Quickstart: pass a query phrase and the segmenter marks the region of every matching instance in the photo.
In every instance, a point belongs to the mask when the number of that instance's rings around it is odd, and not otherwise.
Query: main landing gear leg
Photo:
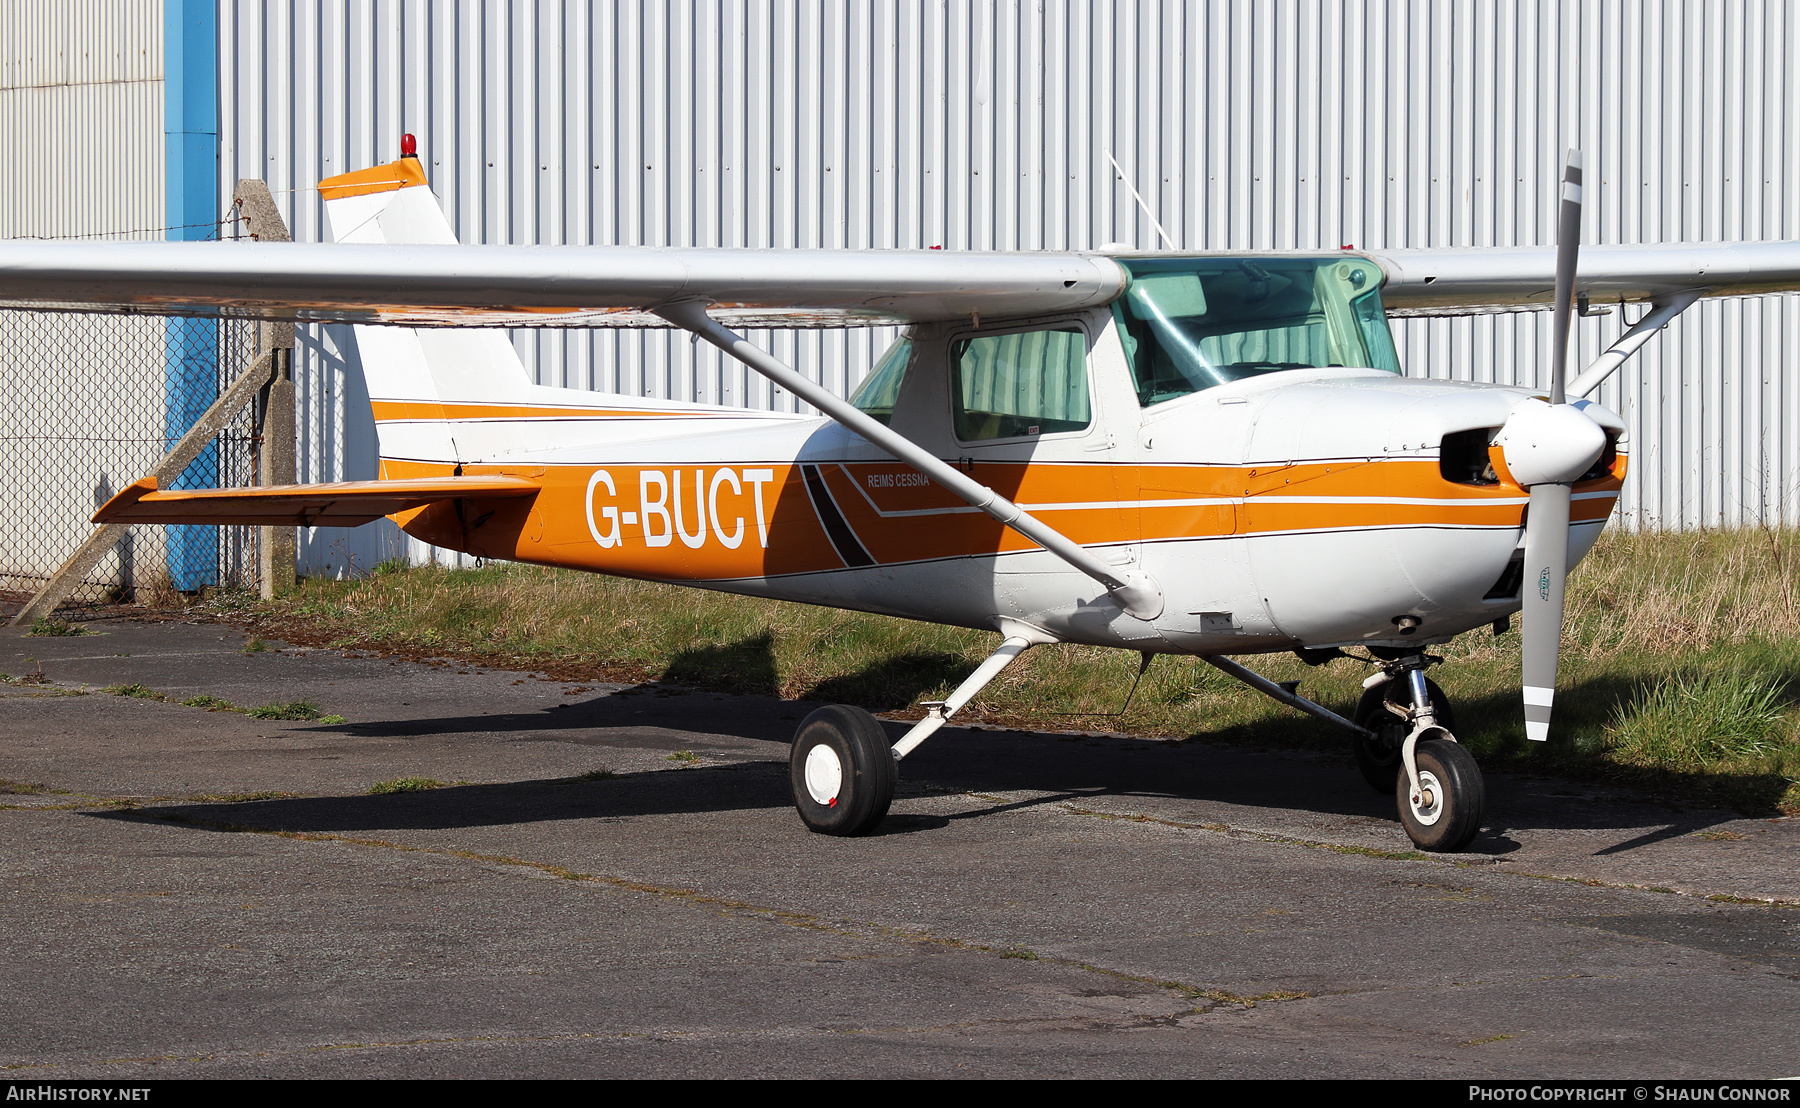
[[[1379,787],[1385,781],[1395,794],[1401,823],[1416,846],[1433,852],[1454,852],[1466,847],[1479,830],[1485,802],[1485,787],[1475,759],[1452,736],[1454,721],[1447,698],[1423,673],[1434,659],[1419,653],[1395,658],[1365,684],[1365,693],[1356,714],[1360,729],[1355,748],[1359,767],[1370,784]]]
[[[819,709],[807,717],[797,730],[790,758],[790,783],[798,813],[809,828],[820,833],[841,836],[865,835],[879,824],[889,809],[897,779],[897,763],[945,723],[1032,644],[1024,637],[1012,636],[943,702],[926,704],[929,713],[890,749],[882,725],[868,712],[852,706],[834,705]]]

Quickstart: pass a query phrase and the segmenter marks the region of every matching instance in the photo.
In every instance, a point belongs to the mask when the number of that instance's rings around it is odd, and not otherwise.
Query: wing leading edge
[[[1800,291],[1800,241],[1582,246],[1575,283],[1575,293],[1599,304],[1623,301],[1661,301],[1693,292],[1708,298]],[[1552,247],[1457,248],[1368,252],[1387,274],[1382,291],[1383,304],[1392,315],[1440,315],[1548,310],[1554,305],[1556,249]]]
[[[964,253],[940,251],[748,250],[572,246],[371,245],[298,243],[80,243],[0,242],[0,306],[428,326],[667,327],[652,309],[678,300],[695,299],[713,303],[720,318],[745,326],[811,327],[860,326],[1023,316],[1081,309],[1113,301],[1124,289],[1124,271],[1106,256],[1065,253]]]
[[[562,246],[371,245],[287,243],[81,243],[0,241],[0,307],[460,327],[666,327],[654,309],[679,300],[702,300],[727,325],[793,328],[861,326],[1018,317],[1078,310],[1111,302],[1124,291],[1125,273],[1111,256],[1073,253],[967,253],[936,251],[760,250]],[[1800,241],[1712,244],[1599,246],[1584,248],[1575,288],[1594,302],[1653,301],[1691,291],[1714,297],[1800,291]],[[1555,251],[1548,247],[1365,251],[1384,270],[1383,302],[1394,316],[1549,310],[1553,296]]]

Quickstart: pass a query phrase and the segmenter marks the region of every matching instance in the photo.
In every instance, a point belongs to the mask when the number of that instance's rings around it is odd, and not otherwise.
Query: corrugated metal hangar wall
[[[160,4],[154,0],[66,0],[56,3],[0,2],[0,236],[161,238],[164,225],[164,74]],[[0,311],[0,468],[14,479],[0,502],[0,591],[31,590],[92,531],[86,519],[97,503],[137,477],[159,456],[164,432],[164,322]],[[133,536],[116,548],[94,576],[105,581],[133,577],[133,565],[160,568],[165,545],[160,536]]]
[[[1784,0],[1217,0],[993,0],[981,3],[898,0],[621,0],[611,3],[450,0],[218,0],[221,196],[239,176],[269,179],[300,240],[320,237],[317,178],[394,157],[402,131],[416,131],[430,175],[465,242],[1024,249],[1159,243],[1109,151],[1178,247],[1252,249],[1540,244],[1553,239],[1553,180],[1565,145],[1588,152],[1588,242],[1800,238],[1800,8]],[[1696,306],[1630,364],[1600,397],[1630,419],[1636,464],[1621,507],[1627,525],[1677,527],[1800,522],[1800,300],[1791,297]],[[544,383],[757,405],[790,403],[715,355],[667,334],[518,333],[516,341]],[[324,327],[311,333],[301,368],[303,478],[371,475],[373,439],[346,332]],[[1547,318],[1527,315],[1397,323],[1404,364],[1411,374],[1532,382],[1548,351]],[[889,336],[855,331],[762,336],[777,352],[837,389],[852,387]],[[308,568],[369,564],[399,549],[397,532],[368,529],[313,538]],[[1578,322],[1582,358],[1592,358],[1624,325],[1620,312]]]

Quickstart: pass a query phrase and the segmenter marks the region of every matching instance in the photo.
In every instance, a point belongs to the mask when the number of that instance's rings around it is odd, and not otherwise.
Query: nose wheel
[[[812,831],[835,836],[858,836],[873,830],[888,813],[897,780],[897,763],[882,725],[867,711],[848,705],[833,705],[816,710],[803,721],[797,730],[790,757],[790,783],[795,804],[803,821]]]
[[[1437,685],[1424,676],[1425,665],[1442,660],[1417,653],[1388,658],[1382,673],[1371,676],[1353,717],[1362,732],[1353,733],[1353,750],[1360,773],[1374,790],[1395,795],[1402,825],[1414,845],[1431,852],[1455,852],[1467,846],[1479,831],[1485,804],[1485,785],[1472,755],[1454,740],[1454,716],[1448,699]]]
[[[1456,852],[1466,847],[1479,831],[1485,803],[1485,787],[1478,765],[1465,748],[1450,739],[1436,738],[1417,742],[1414,752],[1420,787],[1415,794],[1403,772],[1396,777],[1395,790],[1401,823],[1414,844],[1423,850],[1434,852]]]

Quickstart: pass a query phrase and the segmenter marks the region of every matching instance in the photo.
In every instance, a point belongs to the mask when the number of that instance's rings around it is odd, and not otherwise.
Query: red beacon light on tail
[[[404,133],[401,137],[401,157],[416,159],[418,155],[416,151],[416,137],[411,133]]]

